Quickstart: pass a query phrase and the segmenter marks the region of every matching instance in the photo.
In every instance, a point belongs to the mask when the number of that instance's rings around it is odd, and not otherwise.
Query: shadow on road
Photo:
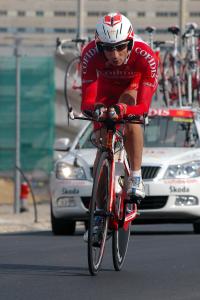
[[[150,225],[144,224],[146,225],[133,225],[131,229],[131,235],[192,235],[194,234],[193,229],[191,224],[184,224],[180,225],[174,224],[175,225],[170,224],[160,225]],[[4,233],[0,233],[0,236],[44,236],[61,237],[61,235],[59,236],[55,236],[52,232],[51,230],[37,230],[39,231],[8,232]],[[76,230],[75,234],[70,237],[82,237],[85,231],[84,229],[80,229]],[[71,236],[67,235],[65,236],[69,237]]]
[[[20,274],[24,276],[24,275],[47,276],[54,276],[52,277],[59,276],[90,276],[87,268],[83,268],[71,266],[51,266],[39,265],[19,264],[0,264],[0,275],[12,274],[20,275]]]
[[[162,236],[169,235],[192,235],[194,234],[192,224],[147,224],[143,225],[133,225],[131,232],[131,235],[164,235]]]
[[[195,234],[191,231],[133,231],[132,230],[131,235],[139,235],[137,236],[142,235],[191,235]]]
[[[51,231],[27,231],[25,232],[12,232],[0,233],[0,236],[51,236],[53,235]]]
[[[0,233],[0,236],[54,236],[56,237],[52,232],[51,230],[46,230],[42,231],[41,230],[37,231],[30,231],[16,232],[12,232]],[[85,231],[80,231],[81,230],[77,231],[74,235],[71,236],[83,236],[83,235]],[[65,235],[61,235],[59,236],[63,236]],[[70,237],[70,235],[67,236]]]

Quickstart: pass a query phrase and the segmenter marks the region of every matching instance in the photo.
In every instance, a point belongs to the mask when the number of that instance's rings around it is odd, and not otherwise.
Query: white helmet
[[[133,46],[134,31],[131,22],[125,16],[119,13],[109,13],[109,14],[102,17],[96,27],[95,39],[98,50],[102,51],[102,45],[114,45],[122,43],[126,41],[130,41],[129,46],[128,44],[128,49],[131,50]]]

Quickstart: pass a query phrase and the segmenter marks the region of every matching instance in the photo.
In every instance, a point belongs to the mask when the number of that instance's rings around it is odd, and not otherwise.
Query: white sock
[[[130,171],[130,176],[133,177],[141,177],[142,176],[141,169],[140,169],[136,171],[134,170],[135,171],[131,170]]]

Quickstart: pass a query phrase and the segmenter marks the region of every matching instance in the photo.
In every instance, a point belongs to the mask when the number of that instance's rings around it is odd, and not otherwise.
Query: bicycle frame
[[[107,128],[105,143],[103,146],[101,151],[107,151],[109,154],[111,165],[110,181],[109,188],[110,193],[109,200],[110,198],[109,209],[108,213],[112,216],[112,218],[110,223],[110,227],[115,230],[117,230],[118,226],[122,227],[126,230],[128,227],[129,223],[133,221],[137,216],[138,212],[137,208],[137,204],[135,202],[133,209],[126,215],[126,206],[128,202],[126,192],[124,187],[122,188],[122,192],[120,196],[121,198],[120,204],[119,213],[116,210],[116,205],[117,195],[115,191],[115,168],[116,158],[115,160],[116,155],[114,152],[114,146],[117,139],[114,122],[111,127],[112,128]],[[123,164],[125,172],[128,176],[130,174],[130,170],[124,147],[119,150],[117,162]]]

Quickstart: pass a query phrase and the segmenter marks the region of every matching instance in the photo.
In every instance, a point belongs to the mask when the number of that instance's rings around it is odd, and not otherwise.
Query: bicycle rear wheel
[[[124,263],[128,247],[130,235],[131,223],[130,221],[126,229],[122,226],[124,225],[119,223],[118,229],[113,231],[112,246],[112,248],[113,264],[116,271],[120,271],[121,270]],[[120,197],[119,196],[117,200],[116,198],[116,203],[118,211],[118,214],[120,214],[120,211],[121,201],[125,201]],[[129,204],[123,209],[127,210],[132,209],[133,204]]]
[[[109,190],[110,166],[110,162],[108,158],[108,153],[102,152],[101,156],[98,163],[94,180],[92,195],[89,212],[90,212],[88,231],[88,262],[89,270],[91,275],[96,275],[100,268],[104,252],[107,234],[108,229],[109,217],[108,211],[110,191]],[[94,227],[95,217],[101,216],[101,229],[98,244],[94,241],[94,237],[96,233]]]

